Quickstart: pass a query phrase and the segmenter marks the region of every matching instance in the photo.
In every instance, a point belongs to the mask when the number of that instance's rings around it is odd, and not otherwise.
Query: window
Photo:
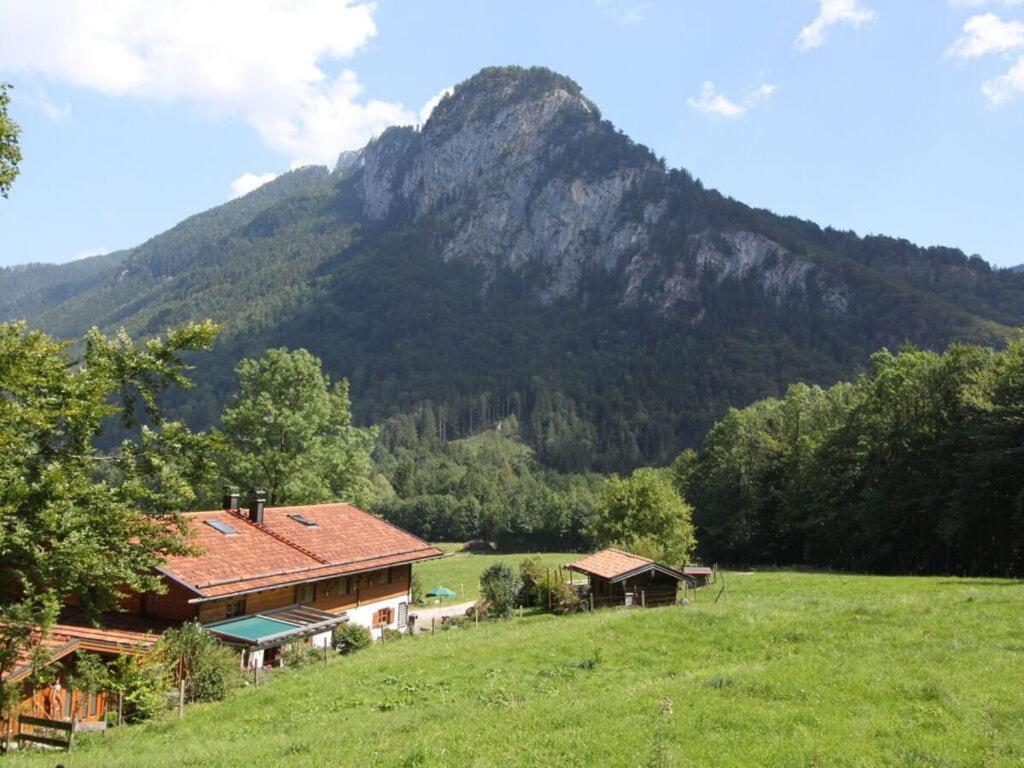
[[[346,576],[341,576],[337,581],[337,593],[340,595],[347,595],[350,591],[350,579]]]
[[[237,535],[237,530],[229,524],[216,519],[204,521],[207,523],[206,524],[225,535]]]
[[[245,614],[246,610],[246,603],[245,599],[240,599],[228,603],[225,612],[225,617],[230,618],[240,616]]]
[[[315,589],[313,584],[304,584],[296,587],[295,594],[295,602],[297,603],[304,604],[313,602],[315,598]]]
[[[317,527],[317,522],[303,515],[299,514],[289,514],[288,517],[293,520],[305,526],[312,527]]]
[[[380,609],[373,614],[373,627],[388,626],[393,620],[393,609],[389,607]]]
[[[384,585],[391,583],[391,571],[388,567],[379,572],[379,584]]]

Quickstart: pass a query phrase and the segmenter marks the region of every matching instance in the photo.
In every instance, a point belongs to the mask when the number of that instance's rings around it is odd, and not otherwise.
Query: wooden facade
[[[104,723],[108,710],[116,710],[116,701],[112,701],[107,693],[79,691],[72,688],[78,652],[94,653],[109,661],[121,655],[136,655],[148,652],[156,641],[156,635],[119,630],[103,630],[90,627],[57,624],[40,643],[48,655],[44,685],[32,681],[30,665],[26,657],[24,664],[12,670],[7,682],[17,686],[20,693],[20,701],[17,707],[9,713],[5,726],[7,739],[16,732],[19,715],[80,723]]]
[[[594,607],[629,605],[648,607],[674,604],[677,600],[680,584],[687,579],[682,571],[644,557],[612,548],[601,551],[568,565],[569,569],[586,574],[589,582],[588,599]]]
[[[309,581],[216,599],[196,601],[194,595],[170,579],[165,579],[167,590],[165,594],[148,593],[126,603],[125,607],[130,612],[135,609],[139,615],[170,622],[198,621],[206,624],[237,616],[255,614],[293,605],[304,605],[334,613],[355,609],[367,604],[400,597],[408,594],[411,587],[411,565],[399,565],[367,572],[313,581]]]

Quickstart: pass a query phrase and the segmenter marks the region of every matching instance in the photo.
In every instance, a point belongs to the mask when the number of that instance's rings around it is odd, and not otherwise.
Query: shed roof
[[[651,568],[677,580],[683,580],[684,574],[675,568],[657,562],[652,559],[613,548],[608,548],[570,564],[566,567],[574,570],[611,581],[621,581]]]
[[[171,557],[160,571],[193,593],[195,602],[404,564],[443,556],[443,552],[419,538],[349,504],[348,503],[265,508],[263,525],[251,522],[243,511],[236,513],[224,510],[189,513],[184,515],[195,535],[194,541],[200,551],[198,555]]]
[[[55,624],[41,636],[37,633],[35,639],[46,655],[46,664],[51,664],[76,651],[87,651],[112,654],[136,654],[150,649],[156,642],[158,638],[155,634],[122,630],[110,630],[87,626],[64,624]],[[9,682],[17,681],[28,676],[32,670],[32,660],[30,650],[26,649],[20,656],[14,667],[3,679]]]
[[[206,629],[228,642],[253,648],[267,647],[302,637],[325,631],[347,621],[347,614],[336,614],[305,606],[287,606],[278,610],[234,618],[206,625]]]

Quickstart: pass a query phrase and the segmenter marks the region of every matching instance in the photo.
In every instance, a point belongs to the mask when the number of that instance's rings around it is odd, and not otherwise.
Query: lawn
[[[1024,584],[1006,581],[768,573],[728,575],[729,597],[715,604],[707,591],[695,605],[655,609],[607,610],[588,615],[526,618],[408,639],[284,675],[260,689],[245,689],[224,703],[191,707],[181,722],[172,717],[87,738],[69,755],[12,756],[10,766],[218,766],[659,766],[1024,766],[1024,693],[1022,689]]]
[[[439,586],[448,587],[457,593],[455,597],[439,601],[433,597],[428,599],[428,605],[457,603],[475,599],[479,589],[479,577],[486,568],[497,562],[506,562],[516,570],[523,560],[530,557],[537,557],[545,568],[557,569],[558,566],[580,559],[584,555],[567,553],[513,554],[487,554],[459,552],[461,545],[448,543],[438,543],[438,547],[454,554],[447,557],[427,562],[414,566],[414,572],[426,590]]]

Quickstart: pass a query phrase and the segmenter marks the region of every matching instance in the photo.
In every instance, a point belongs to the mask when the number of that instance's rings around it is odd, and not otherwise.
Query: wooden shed
[[[656,606],[676,603],[680,583],[687,579],[682,571],[654,560],[610,547],[566,566],[572,570],[586,574],[589,581],[590,594],[594,607],[617,605]]]

